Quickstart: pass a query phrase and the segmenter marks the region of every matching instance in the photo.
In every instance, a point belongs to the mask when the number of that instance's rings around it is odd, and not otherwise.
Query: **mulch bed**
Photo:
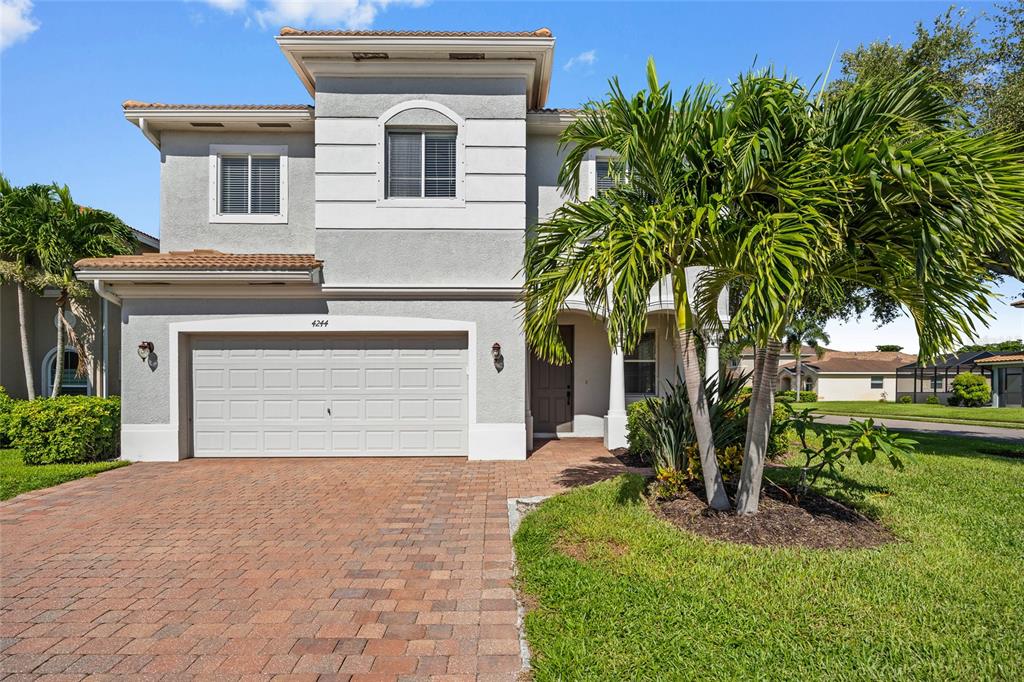
[[[646,461],[637,454],[630,452],[628,448],[618,448],[611,451],[611,454],[615,456],[625,467],[640,468],[646,468],[652,466],[650,462]]]
[[[805,493],[797,504],[771,483],[763,488],[758,514],[741,517],[732,512],[719,512],[707,508],[702,482],[689,482],[686,494],[669,500],[653,500],[653,507],[659,516],[680,528],[708,538],[734,543],[768,547],[792,547],[816,549],[855,549],[876,547],[895,541],[895,536],[886,528],[857,512],[829,498],[812,493]],[[732,499],[735,489],[729,491]]]

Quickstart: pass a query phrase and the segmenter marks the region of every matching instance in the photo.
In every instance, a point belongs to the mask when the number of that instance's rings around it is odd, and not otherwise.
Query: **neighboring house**
[[[729,358],[725,363],[727,371],[731,373],[751,375],[754,369],[754,347],[744,347],[738,357]],[[801,353],[801,359],[804,364],[817,358],[817,352],[814,347],[803,345]],[[795,363],[795,355],[784,347],[780,352],[780,367],[789,363]],[[751,386],[752,382],[748,377],[747,384]],[[831,352],[826,347],[822,351]],[[807,378],[803,382],[807,385]]]
[[[897,371],[897,400],[909,395],[915,403],[922,403],[932,398],[945,405],[952,394],[952,384],[956,376],[963,373],[972,373],[979,374],[991,383],[992,370],[980,361],[993,355],[991,351],[969,351],[941,356],[931,363],[923,364],[916,362],[899,367]]]
[[[522,33],[343,31],[306,31],[284,28],[276,41],[316,105],[178,105],[124,102],[125,115],[160,152],[162,253],[155,255],[81,261],[77,272],[122,305],[122,451],[131,459],[174,460],[194,456],[338,456],[453,455],[481,459],[523,459],[536,435],[603,436],[609,448],[625,445],[625,403],[653,393],[677,372],[671,289],[667,283],[651,292],[649,331],[635,351],[611,352],[603,322],[589,314],[582,300],[571,302],[561,321],[575,361],[564,368],[539,361],[527,348],[520,321],[521,269],[528,230],[560,206],[558,138],[575,112],[544,108],[552,71],[554,40],[547,29]],[[594,152],[585,162],[580,194],[590,197],[608,182],[606,155]]]
[[[916,356],[897,352],[866,351],[862,352],[847,352],[828,350],[820,360],[812,351],[810,358],[803,357],[801,371],[804,390],[815,391],[821,401],[896,400],[896,370],[900,367],[916,360]],[[780,390],[795,390],[796,373],[795,362],[780,366],[779,385]]]
[[[1018,352],[1009,352],[993,354],[976,360],[977,366],[991,369],[992,407],[1024,407],[1024,353]]]
[[[65,352],[62,394],[117,395],[120,391],[120,308],[99,296],[92,296],[86,307],[92,320],[95,333],[89,344],[94,363],[82,376],[78,372],[79,357],[75,349],[69,344]],[[46,289],[41,295],[30,294],[26,297],[30,354],[37,395],[49,396],[53,386],[57,352],[56,345],[56,290]],[[16,290],[13,284],[0,284],[0,385],[13,397],[22,399],[28,397],[23,364]],[[135,229],[140,254],[159,251],[159,240]],[[69,321],[74,320],[76,332],[85,333],[86,325],[66,312]]]

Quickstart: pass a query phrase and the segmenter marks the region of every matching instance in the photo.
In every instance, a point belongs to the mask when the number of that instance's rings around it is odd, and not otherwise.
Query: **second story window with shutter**
[[[444,131],[387,131],[386,198],[454,198],[456,194],[456,133]]]
[[[242,223],[259,222],[282,223],[287,221],[287,148],[274,146],[245,147],[233,145],[211,145],[211,222],[237,222]]]

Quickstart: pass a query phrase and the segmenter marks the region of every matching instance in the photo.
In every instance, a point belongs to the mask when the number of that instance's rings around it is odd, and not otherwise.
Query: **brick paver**
[[[548,442],[524,462],[468,462],[462,459],[284,459],[192,460],[176,463],[143,463],[0,502],[0,673],[80,679],[89,675],[234,679],[515,679],[520,669],[506,499],[549,494],[622,472],[622,466],[593,439]]]

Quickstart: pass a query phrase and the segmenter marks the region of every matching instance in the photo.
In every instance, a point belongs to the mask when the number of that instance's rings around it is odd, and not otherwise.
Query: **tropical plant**
[[[792,320],[785,330],[784,337],[784,344],[787,350],[794,356],[796,380],[795,397],[796,402],[801,402],[802,376],[802,353],[804,345],[810,347],[815,353],[818,359],[824,357],[826,350],[822,344],[830,342],[830,337],[824,329],[823,323],[808,316],[801,315]]]
[[[561,136],[560,145],[566,156],[558,180],[568,196],[579,197],[580,171],[590,152],[603,149],[616,155],[610,169],[616,185],[590,198],[568,200],[549,220],[538,226],[527,245],[525,261],[524,328],[528,342],[541,358],[560,364],[571,360],[558,331],[558,316],[569,296],[581,294],[593,313],[605,315],[611,346],[633,349],[646,328],[648,295],[654,285],[671,277],[683,377],[694,421],[693,428],[700,453],[708,503],[717,510],[731,507],[717,464],[707,397],[701,376],[697,350],[698,327],[688,298],[686,268],[701,263],[702,247],[699,236],[718,216],[718,172],[707,165],[715,160],[709,155],[719,123],[713,104],[714,89],[703,85],[688,91],[676,102],[667,86],[659,85],[653,61],[649,61],[647,72],[648,89],[628,97],[614,78],[605,101],[587,103]]]
[[[0,282],[13,282],[15,288],[18,313],[19,337],[27,396],[33,400],[36,396],[35,379],[32,371],[27,304],[27,293],[40,289],[38,259],[34,248],[41,220],[41,215],[50,201],[50,188],[42,185],[31,185],[24,187],[16,187],[0,174]]]
[[[79,357],[78,372],[83,374],[91,364],[90,342],[94,327],[82,302],[93,294],[91,288],[75,279],[74,265],[79,259],[115,256],[132,253],[137,245],[132,229],[111,213],[79,205],[72,199],[69,187],[53,185],[52,200],[43,214],[35,247],[42,274],[41,282],[57,289],[56,308],[56,363],[51,397],[59,396],[64,372],[63,366],[66,342],[70,340],[75,347]],[[78,319],[84,321],[85,334],[79,334],[65,315],[70,307]]]
[[[879,345],[876,345],[876,350],[879,352],[899,352],[903,350],[903,346],[896,344],[883,344]]]

